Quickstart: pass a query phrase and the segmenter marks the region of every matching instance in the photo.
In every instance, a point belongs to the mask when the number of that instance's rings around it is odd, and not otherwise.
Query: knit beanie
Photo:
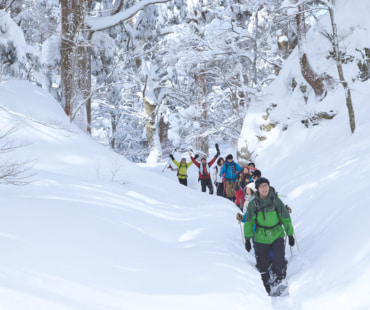
[[[262,178],[258,178],[255,182],[256,191],[257,189],[258,191],[258,188],[261,184],[266,183],[270,186],[270,183],[268,179],[261,177]]]
[[[253,173],[253,177],[255,177],[260,178],[261,176],[261,171],[259,170],[255,170]]]
[[[233,157],[230,153],[229,155],[226,156],[226,161],[231,159],[232,161]]]
[[[253,182],[249,183],[248,183],[246,187],[250,188],[253,192],[257,192],[256,191],[255,183]]]

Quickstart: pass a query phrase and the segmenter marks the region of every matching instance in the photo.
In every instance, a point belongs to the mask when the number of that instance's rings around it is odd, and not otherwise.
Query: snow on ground
[[[290,286],[290,298],[283,300],[275,300],[272,306],[276,309],[282,308],[291,309],[370,309],[370,300],[367,285],[370,274],[370,242],[368,236],[368,217],[370,213],[369,178],[370,156],[370,124],[369,120],[370,108],[368,103],[370,80],[361,82],[357,79],[358,69],[356,61],[343,65],[345,74],[351,90],[356,122],[356,131],[351,134],[347,109],[343,89],[339,83],[322,101],[315,100],[311,90],[309,90],[307,103],[303,99],[303,95],[299,87],[303,81],[300,71],[296,50],[284,64],[279,76],[263,93],[258,104],[250,108],[246,117],[240,141],[240,147],[246,143],[254,152],[256,164],[279,192],[285,202],[293,208],[292,217],[300,251],[291,258],[288,267],[288,275]],[[369,33],[370,25],[366,8],[370,5],[362,1],[338,1],[336,20],[341,41],[340,46],[350,55],[356,55],[356,48],[362,49]],[[316,71],[329,73],[337,80],[335,61],[325,58],[328,53],[326,39],[316,33],[323,30],[324,25],[328,26],[328,17],[324,16],[318,25],[311,29],[307,40],[310,44],[309,57]],[[336,114],[333,120],[320,120],[319,125],[306,128],[301,120],[308,119],[318,112],[327,112]],[[260,132],[260,126],[269,122],[277,125],[269,132]],[[294,77],[298,86],[293,90],[289,86]],[[266,135],[267,140],[259,142],[256,135]],[[287,251],[288,259],[291,254]]]
[[[346,107],[339,108],[337,116],[332,121],[322,121],[319,125],[307,129],[298,121],[290,123],[290,129],[279,134],[271,133],[272,140],[264,147],[260,147],[261,152],[256,161],[262,169],[262,174],[268,177],[289,205],[293,208],[293,219],[300,248],[298,259],[293,259],[288,267],[291,298],[296,301],[295,305],[296,309],[368,309],[370,305],[370,297],[367,293],[367,284],[370,274],[370,243],[367,237],[370,198],[367,194],[369,189],[370,145],[369,135],[370,129],[368,118],[370,110],[366,103],[369,93],[370,81],[353,86],[353,99],[357,126],[355,133],[351,135]],[[327,98],[324,104],[328,105],[344,101],[343,93],[338,91]]]
[[[190,166],[190,187],[186,188],[178,184],[176,174],[163,166],[139,168],[96,143],[69,123],[59,106],[49,95],[34,86],[21,81],[11,81],[0,85],[2,128],[17,123],[19,129],[10,140],[28,144],[8,154],[12,160],[33,160],[34,182],[24,186],[1,185],[0,214],[0,309],[266,309],[367,309],[370,305],[366,284],[370,274],[370,244],[368,240],[367,214],[369,215],[368,179],[370,142],[368,138],[369,126],[366,117],[369,113],[367,105],[357,106],[358,128],[353,137],[349,133],[345,114],[321,126],[310,129],[299,128],[284,135],[258,158],[258,165],[293,209],[292,219],[295,225],[299,248],[287,249],[290,297],[272,299],[266,295],[254,263],[254,254],[245,252],[241,239],[240,227],[235,219],[236,207],[225,199],[201,193],[196,180],[196,168]],[[280,152],[281,147],[287,146],[287,151]]]

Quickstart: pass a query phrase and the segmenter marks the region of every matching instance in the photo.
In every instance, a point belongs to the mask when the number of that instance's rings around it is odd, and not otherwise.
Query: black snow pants
[[[178,178],[180,184],[185,185],[183,186],[187,186],[187,179],[185,178],[186,179]]]
[[[202,192],[206,192],[206,189],[208,186],[209,190],[209,194],[213,194],[213,187],[212,182],[210,178],[205,178],[207,179],[200,179],[201,183]]]
[[[223,183],[215,183],[217,192],[217,196],[221,196],[223,197],[225,196],[224,191],[224,187]]]
[[[278,238],[274,243],[270,244],[266,244],[254,242],[254,246],[256,258],[256,266],[258,270],[261,274],[261,278],[266,289],[269,293],[270,285],[274,285],[273,281],[278,282],[286,278],[286,274],[287,266],[287,262],[285,258],[285,249],[284,238]],[[271,273],[274,275],[275,279],[270,279],[270,265],[271,267]],[[272,257],[271,259],[270,249],[272,252]]]

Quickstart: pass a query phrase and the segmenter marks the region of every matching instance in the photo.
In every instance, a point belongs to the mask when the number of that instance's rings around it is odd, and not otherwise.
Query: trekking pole
[[[292,247],[290,247],[291,257],[293,257],[293,254]]]
[[[298,253],[300,253],[300,251],[297,239],[295,233],[295,229],[293,230],[293,234],[295,241],[295,243],[297,247]],[[293,224],[292,222],[292,225],[294,228]]]
[[[162,174],[164,172],[167,167],[169,167],[171,159],[171,157],[167,162],[162,171]]]
[[[166,165],[164,167],[162,171],[162,174],[169,165],[170,167],[170,162],[172,161],[170,157],[169,160],[168,160]],[[177,151],[178,148],[177,147],[169,154],[171,154]]]
[[[288,235],[285,235],[284,244],[285,250],[286,248]],[[291,254],[291,257],[293,257],[293,253],[292,248],[293,247],[289,246]]]
[[[294,231],[293,235],[294,233],[295,242],[297,247],[298,253],[300,252],[298,242]]]
[[[162,170],[162,174],[168,166],[169,165],[169,161],[167,161],[167,162]]]
[[[239,221],[241,232],[242,239],[243,245],[244,246],[245,245],[244,236],[242,228],[241,221]]]

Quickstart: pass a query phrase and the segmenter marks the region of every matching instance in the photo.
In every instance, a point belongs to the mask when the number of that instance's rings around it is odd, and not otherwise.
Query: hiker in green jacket
[[[269,179],[263,178],[258,178],[255,183],[256,191],[254,199],[249,202],[244,227],[245,243],[245,247],[248,252],[252,249],[250,240],[253,239],[254,249],[257,263],[256,266],[259,271],[266,290],[269,294],[279,286],[286,277],[287,262],[285,258],[285,245],[284,238],[287,233],[289,240],[289,245],[294,246],[295,241],[293,236],[294,232],[289,212],[287,208],[270,187]],[[270,280],[270,269],[272,276]],[[255,231],[252,229],[255,224]],[[270,252],[272,250],[272,259]]]
[[[176,161],[173,155],[171,153],[169,156],[173,162],[177,167],[178,170],[177,175],[180,184],[187,186],[187,169],[194,163],[191,161],[187,163],[185,158],[182,158],[180,162]]]

